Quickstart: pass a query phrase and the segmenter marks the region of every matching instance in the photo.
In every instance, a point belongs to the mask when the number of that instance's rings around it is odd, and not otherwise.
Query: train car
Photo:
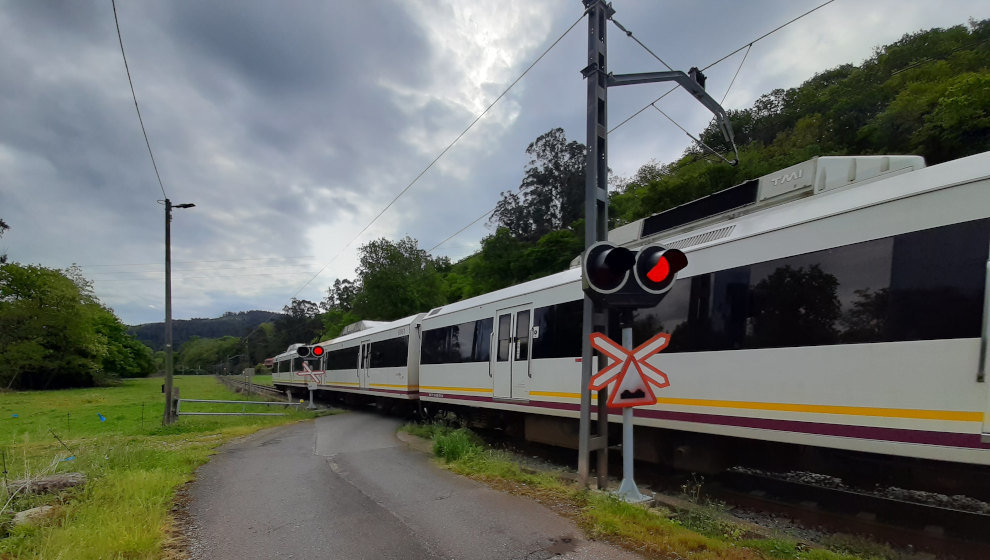
[[[990,466],[990,394],[986,377],[988,334],[988,255],[990,251],[990,152],[929,167],[912,156],[821,157],[611,231],[609,241],[632,248],[655,243],[685,251],[690,262],[659,306],[634,312],[634,344],[640,344],[657,332],[669,332],[672,342],[649,362],[666,373],[671,385],[659,391],[656,405],[636,408],[633,421],[642,429],[663,428],[636,440],[639,457],[690,466],[710,459],[713,449],[762,449],[755,441],[795,444],[791,450],[830,449]],[[421,402],[426,407],[470,407],[521,415],[529,438],[549,442],[576,441],[575,422],[547,422],[554,418],[576,419],[580,400],[581,298],[580,270],[572,270],[435,309],[422,318],[422,360],[419,373]]]
[[[271,364],[273,383],[277,386],[281,385],[290,386],[297,385],[305,387],[307,382],[312,380],[306,374],[306,370],[303,365],[304,361],[297,353],[297,348],[305,345],[301,343],[296,343],[289,346],[286,351],[274,357]]]
[[[376,322],[369,328],[341,336],[335,339],[319,343],[326,350],[318,390],[348,395],[350,401],[360,401],[359,396],[409,401],[419,399],[419,385],[420,339],[418,327],[422,313],[390,322]]]

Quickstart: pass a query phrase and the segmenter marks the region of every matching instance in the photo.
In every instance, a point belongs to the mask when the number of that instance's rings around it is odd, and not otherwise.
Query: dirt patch
[[[194,527],[191,516],[188,511],[188,506],[191,498],[189,494],[193,481],[188,481],[176,493],[170,513],[168,525],[165,529],[165,537],[162,549],[162,560],[189,560],[192,556],[192,536]]]

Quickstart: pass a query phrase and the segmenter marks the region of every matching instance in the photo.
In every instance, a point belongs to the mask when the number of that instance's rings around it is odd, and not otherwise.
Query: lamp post
[[[168,425],[175,421],[172,411],[173,375],[171,293],[171,266],[170,243],[170,225],[172,208],[190,208],[196,205],[189,203],[173,205],[167,197],[164,201],[165,207],[165,371],[165,408],[163,418],[163,425]]]

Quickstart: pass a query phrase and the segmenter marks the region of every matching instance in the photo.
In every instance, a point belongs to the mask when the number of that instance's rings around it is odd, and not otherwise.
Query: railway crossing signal
[[[585,293],[603,305],[618,309],[630,309],[652,307],[660,303],[672,286],[679,271],[687,266],[687,258],[681,250],[667,249],[658,245],[647,245],[635,251],[603,241],[596,243],[587,249],[582,257],[583,286]]]
[[[297,346],[296,351],[297,355],[307,360],[317,360],[323,357],[325,350],[322,346],[315,345],[313,346]]]
[[[589,385],[589,390],[600,390],[613,383],[609,393],[608,406],[621,408],[656,404],[657,400],[651,386],[662,388],[669,386],[669,380],[664,373],[645,360],[664,349],[669,344],[670,334],[660,333],[631,351],[600,333],[592,333],[591,338],[591,345],[609,358],[613,362],[593,376]]]

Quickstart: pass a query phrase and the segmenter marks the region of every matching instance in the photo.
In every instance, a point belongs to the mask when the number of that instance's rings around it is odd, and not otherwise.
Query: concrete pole
[[[164,385],[165,401],[165,406],[163,418],[163,425],[170,425],[174,420],[172,413],[173,364],[173,352],[171,298],[171,267],[170,244],[170,228],[172,204],[166,197],[165,202],[165,381]]]

